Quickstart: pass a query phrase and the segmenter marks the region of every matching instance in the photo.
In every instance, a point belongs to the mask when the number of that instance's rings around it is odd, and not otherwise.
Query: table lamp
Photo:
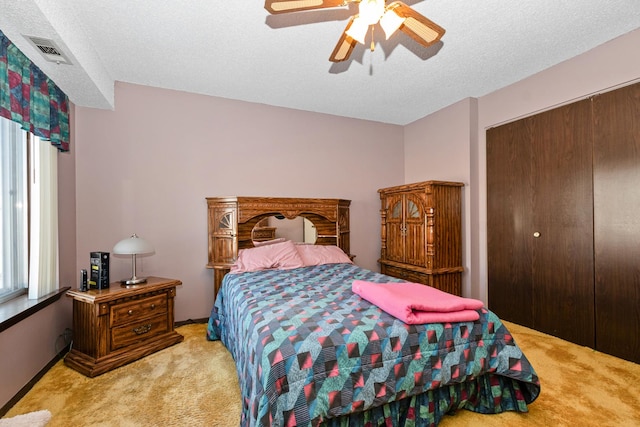
[[[129,279],[125,279],[121,281],[123,286],[140,284],[146,282],[146,278],[136,276],[136,256],[140,254],[147,254],[155,252],[153,246],[147,241],[139,237],[134,233],[131,237],[121,240],[113,248],[113,254],[132,255],[132,277]]]

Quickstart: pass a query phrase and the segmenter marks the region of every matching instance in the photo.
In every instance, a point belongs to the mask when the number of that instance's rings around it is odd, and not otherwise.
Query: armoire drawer
[[[462,282],[462,271],[454,271],[440,272],[432,274],[422,273],[393,266],[386,265],[382,264],[381,273],[394,277],[396,277],[411,282],[424,284],[454,295],[461,296],[462,292],[461,286]]]
[[[401,268],[390,266],[384,266],[384,273],[390,276],[417,283],[428,284],[429,280],[428,275]]]

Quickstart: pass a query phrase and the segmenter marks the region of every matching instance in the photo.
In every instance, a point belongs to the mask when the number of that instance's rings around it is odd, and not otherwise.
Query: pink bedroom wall
[[[469,120],[476,108],[476,99],[467,98],[429,116],[405,126],[404,139],[405,182],[409,183],[430,180],[453,181],[461,182],[465,184],[462,191],[463,228],[462,233],[464,237],[462,263],[465,269],[462,281],[462,289],[463,295],[470,295],[470,241],[469,224],[471,216],[469,211],[471,194],[469,190],[470,174],[470,144],[471,136],[474,131]],[[456,123],[456,126],[442,126],[443,123]]]
[[[469,193],[466,199],[470,205],[465,208],[465,224],[470,225],[463,242],[469,242],[471,249],[465,248],[464,253],[468,255],[469,275],[469,296],[487,301],[486,205],[486,144],[485,133],[488,128],[605,91],[640,80],[640,55],[636,55],[640,44],[640,30],[635,30],[573,58],[502,89],[469,101],[469,111],[465,112],[464,101],[450,106],[405,127],[405,159],[405,177],[413,181],[428,176],[426,171],[442,169],[443,159],[451,160],[448,146],[455,139],[453,148],[461,153],[460,159],[446,165],[453,171],[460,171],[468,167],[469,185],[464,189]],[[471,131],[465,141],[466,130]],[[441,144],[446,148],[441,152]]]
[[[57,339],[67,328],[71,328],[71,305],[63,295],[61,299],[49,305],[0,333],[0,363],[4,363],[0,373],[0,408],[5,405],[51,361],[64,349],[64,339]]]
[[[359,266],[376,270],[379,253],[379,205],[378,188],[402,183],[404,174],[403,138],[402,127],[181,92],[117,82],[115,90],[115,111],[76,108],[77,268],[88,268],[90,250],[111,251],[115,243],[135,232],[152,243],[157,251],[151,256],[138,258],[138,274],[179,278],[184,284],[176,291],[176,320],[207,318],[213,304],[213,272],[205,268],[207,257],[206,197],[228,195],[343,198],[351,200],[351,249]],[[111,281],[123,278],[131,274],[130,259],[111,255]]]

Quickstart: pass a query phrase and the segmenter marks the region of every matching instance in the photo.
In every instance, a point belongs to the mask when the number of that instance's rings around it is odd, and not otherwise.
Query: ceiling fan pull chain
[[[371,52],[373,52],[375,48],[374,41],[374,27],[372,24],[371,29],[371,43],[370,48]]]

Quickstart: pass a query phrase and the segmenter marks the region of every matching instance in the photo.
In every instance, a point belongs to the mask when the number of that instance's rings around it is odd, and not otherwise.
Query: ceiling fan
[[[276,14],[347,6],[350,3],[358,3],[359,13],[351,17],[329,59],[333,62],[340,62],[348,59],[357,42],[364,44],[369,27],[373,33],[373,26],[379,23],[385,33],[387,40],[398,29],[408,35],[421,45],[427,47],[439,41],[444,34],[445,30],[401,1],[393,1],[386,5],[386,0],[265,0],[265,8],[272,14]],[[374,42],[372,37],[370,50],[374,51]]]

